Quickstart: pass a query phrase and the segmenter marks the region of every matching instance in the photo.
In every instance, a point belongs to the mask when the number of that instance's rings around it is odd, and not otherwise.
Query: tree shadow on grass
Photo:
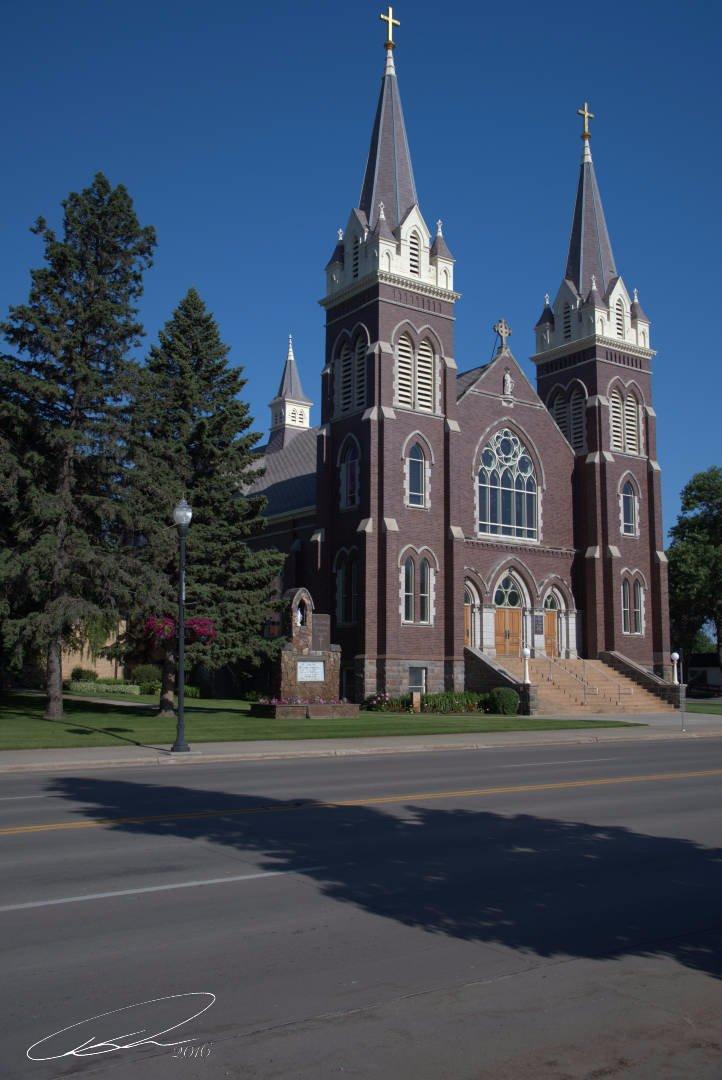
[[[256,857],[261,870],[293,871],[315,882],[323,895],[377,916],[432,933],[465,940],[492,943],[544,957],[620,958],[627,955],[668,958],[717,978],[722,977],[722,852],[687,840],[646,835],[624,828],[565,821],[528,814],[506,815],[493,812],[399,804],[389,811],[370,806],[326,804],[310,800],[285,800],[123,780],[62,777],[49,784],[53,793],[83,805],[74,812],[87,818],[132,818],[105,827],[131,835],[201,840]],[[161,820],[137,820],[147,815]]]

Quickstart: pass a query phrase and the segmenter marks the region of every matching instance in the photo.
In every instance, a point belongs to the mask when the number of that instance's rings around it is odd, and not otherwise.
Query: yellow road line
[[[444,791],[420,792],[374,796],[329,802],[313,800],[279,805],[269,804],[233,809],[215,809],[142,816],[90,819],[0,828],[0,837],[51,831],[84,829],[131,824],[157,823],[218,818],[308,810],[371,806],[418,801],[459,798],[480,798],[495,795],[532,793],[650,782],[660,782],[687,779],[722,777],[722,769],[701,770],[586,779],[555,782]]]

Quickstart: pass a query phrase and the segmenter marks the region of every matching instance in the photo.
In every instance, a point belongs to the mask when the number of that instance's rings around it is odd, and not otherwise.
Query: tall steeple
[[[271,432],[266,452],[273,452],[288,444],[291,438],[300,431],[308,429],[310,425],[310,409],[312,402],[304,394],[294,354],[292,336],[289,334],[287,354],[277,394],[270,403],[271,415]]]
[[[358,206],[352,210],[345,230],[339,231],[339,237],[327,266],[327,295],[324,304],[334,295],[367,286],[370,277],[403,277],[412,285],[439,289],[456,297],[453,290],[454,260],[439,231],[435,243],[422,216],[419,206],[394,61],[393,28],[400,25],[389,6],[388,13],[380,16],[388,26],[385,64]]]
[[[392,231],[398,227],[412,207],[418,203],[403,113],[393,57],[393,43],[387,42],[386,65],[382,81],[359,203],[359,209],[363,211],[371,228],[375,228],[379,217],[379,204],[383,202],[387,223]]]
[[[582,133],[583,149],[568,255],[565,278],[573,283],[579,295],[585,299],[592,288],[592,278],[596,279],[597,287],[604,296],[616,273],[615,264],[591,154],[588,120],[593,118],[586,102],[577,112],[584,118],[584,128]]]

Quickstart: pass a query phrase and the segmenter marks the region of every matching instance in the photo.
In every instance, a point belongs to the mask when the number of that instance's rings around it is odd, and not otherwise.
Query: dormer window
[[[416,276],[420,275],[421,252],[420,250],[421,246],[419,234],[415,231],[412,231],[409,238],[409,269],[410,273]]]

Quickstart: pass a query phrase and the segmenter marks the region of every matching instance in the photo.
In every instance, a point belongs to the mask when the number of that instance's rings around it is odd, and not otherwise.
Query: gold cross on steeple
[[[394,26],[400,26],[400,22],[393,17],[393,8],[389,5],[387,14],[380,14],[379,18],[387,23],[387,39],[384,46],[388,49],[392,49],[396,46],[393,40],[393,30]]]
[[[589,120],[594,118],[594,114],[590,113],[588,102],[585,101],[583,107],[577,110],[578,115],[583,116],[584,126],[582,136],[583,139],[590,139],[589,124]]]

